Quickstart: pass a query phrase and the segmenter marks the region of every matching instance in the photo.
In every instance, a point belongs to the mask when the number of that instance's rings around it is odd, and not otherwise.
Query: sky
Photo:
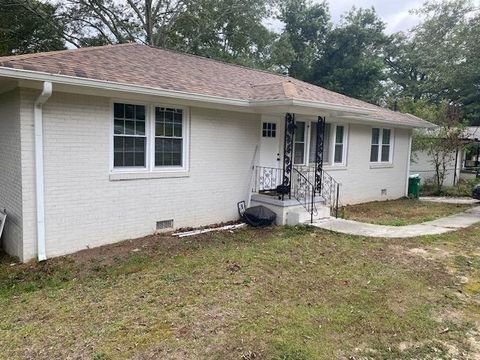
[[[350,10],[354,6],[358,8],[370,8],[373,6],[380,17],[386,24],[386,32],[389,34],[400,31],[406,32],[411,29],[419,23],[421,19],[417,16],[409,13],[409,10],[421,7],[425,0],[327,0],[332,18],[335,23],[339,21],[342,14]],[[281,23],[275,20],[270,20],[268,26],[277,31],[282,28]],[[476,5],[480,5],[480,0],[472,0]],[[312,0],[315,2],[320,2],[323,0]]]
[[[340,18],[340,16],[352,8],[352,6],[367,8],[374,7],[376,11],[386,24],[386,32],[391,33],[399,31],[407,31],[416,25],[417,25],[420,19],[415,15],[409,13],[410,9],[418,8],[423,4],[423,0],[332,0],[328,1],[332,18],[336,23]]]

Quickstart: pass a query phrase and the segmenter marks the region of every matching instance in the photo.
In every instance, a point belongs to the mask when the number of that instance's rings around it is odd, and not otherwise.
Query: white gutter
[[[230,106],[235,106],[247,109],[251,109],[252,112],[273,107],[285,106],[290,107],[299,107],[320,110],[347,112],[351,115],[341,116],[346,119],[357,119],[361,116],[371,117],[375,116],[370,109],[357,106],[343,105],[320,101],[293,99],[261,100],[253,100],[223,97],[219,96],[193,93],[175,90],[161,89],[150,86],[145,86],[121,83],[112,81],[101,80],[65,75],[54,74],[43,72],[29,70],[0,67],[0,76],[17,79],[49,82],[61,85],[76,86],[88,88],[131,93],[141,95],[157,96],[167,98],[178,99]],[[379,118],[378,123],[389,123],[402,125],[396,122],[390,122]],[[423,127],[419,125],[407,125],[404,127]]]
[[[158,89],[154,87],[120,83],[110,81],[76,77],[67,75],[60,75],[28,70],[0,67],[0,76],[24,80],[30,80],[48,82],[65,85],[78,86],[97,89],[125,92],[144,95],[149,95],[170,98],[204,102],[209,103],[221,104],[235,106],[249,107],[249,101],[240,99],[222,97],[218,96],[198,94],[175,90]]]
[[[57,84],[115,91],[177,99],[230,106],[236,106],[252,110],[252,111],[281,106],[294,107],[301,107],[318,110],[337,111],[346,112],[353,115],[340,116],[346,119],[357,119],[367,117],[371,121],[378,121],[378,123],[389,123],[402,126],[400,123],[380,118],[374,120],[375,115],[371,109],[358,106],[342,105],[320,101],[293,99],[261,100],[251,100],[193,93],[183,91],[163,89],[150,86],[145,86],[121,83],[112,81],[84,78],[68,75],[64,75],[28,70],[3,67],[0,67],[0,76],[17,79],[49,82]],[[429,127],[427,124],[423,125],[403,124],[403,127],[414,128]],[[412,120],[422,120],[410,114],[403,114],[412,118]]]
[[[37,236],[37,252],[38,260],[42,261],[46,260],[45,231],[44,191],[44,171],[43,138],[43,106],[51,96],[52,92],[52,83],[47,81],[43,83],[43,89],[41,93],[34,103],[34,121],[35,143],[35,172],[36,178],[35,182],[36,190],[36,214]]]
[[[371,111],[367,109],[359,107],[347,105],[338,105],[330,103],[319,101],[308,100],[288,99],[279,99],[277,100],[270,100],[250,101],[250,105],[254,107],[262,108],[266,107],[289,106],[293,106],[315,108],[319,108],[323,110],[337,111],[346,112],[357,114],[370,115]]]

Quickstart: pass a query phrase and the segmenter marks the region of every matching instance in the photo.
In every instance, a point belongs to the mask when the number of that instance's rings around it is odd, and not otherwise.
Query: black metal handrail
[[[335,180],[331,175],[324,171],[322,173],[322,181],[321,194],[324,199],[326,204],[330,207],[331,214],[338,218],[338,213],[340,205],[339,197],[340,193],[340,183]]]
[[[315,187],[314,183],[310,182],[308,178],[300,171],[294,167],[292,173],[292,186],[291,191],[292,195],[305,209],[310,215],[310,222],[313,223],[314,216],[318,213],[317,209],[315,205]]]
[[[314,217],[318,212],[315,203],[315,197],[320,196],[324,199],[325,205],[329,206],[331,215],[338,217],[338,212],[341,205],[339,200],[340,184],[329,174],[323,170],[321,180],[320,192],[316,189],[315,180],[315,169],[311,166],[294,166],[292,169],[292,176],[290,186],[290,192],[289,196],[294,198],[310,213],[312,222]],[[283,169],[271,167],[255,166],[254,172],[255,180],[252,188],[252,192],[257,193],[271,192],[275,194],[278,186],[283,184]],[[279,197],[284,197],[279,194]]]
[[[331,215],[338,217],[338,211],[341,206],[339,197],[340,193],[340,183],[334,179],[331,175],[324,170],[322,171],[320,190],[317,194],[323,197],[326,205],[329,206]],[[302,165],[300,166],[295,166],[295,170],[296,169],[304,174],[311,183],[315,183],[315,169],[314,165]]]

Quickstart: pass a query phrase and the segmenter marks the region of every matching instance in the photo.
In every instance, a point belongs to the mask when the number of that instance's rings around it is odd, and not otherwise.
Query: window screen
[[[334,163],[343,163],[343,158],[344,138],[344,126],[341,126],[337,125],[336,127],[334,155]]]
[[[298,121],[300,122],[296,122],[296,126],[294,140],[294,164],[304,164],[305,158],[305,122]]]
[[[114,105],[114,167],[145,167],[146,163],[146,113],[144,105],[139,105],[116,103]]]
[[[183,136],[184,132],[183,125],[183,110],[181,109],[155,107],[155,166],[183,166]]]
[[[317,129],[318,123],[313,121],[310,134],[310,140],[309,163],[315,163],[316,159],[317,134]],[[330,160],[329,154],[330,148],[330,124],[326,123],[325,126],[324,138],[323,157],[323,161],[326,165]]]

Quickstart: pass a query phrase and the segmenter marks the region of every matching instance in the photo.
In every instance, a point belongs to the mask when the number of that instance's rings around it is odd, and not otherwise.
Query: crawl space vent
[[[156,224],[156,229],[158,230],[162,230],[169,229],[173,228],[173,224],[174,220],[172,219],[170,219],[168,220],[157,221]]]
[[[386,196],[387,194],[387,189],[381,189],[381,194],[382,196]]]

